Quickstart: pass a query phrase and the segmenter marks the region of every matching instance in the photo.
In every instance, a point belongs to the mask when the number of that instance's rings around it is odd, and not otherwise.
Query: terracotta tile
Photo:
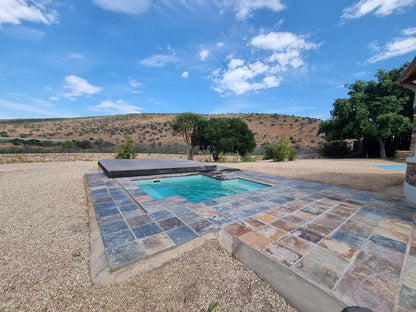
[[[279,218],[276,218],[276,217],[266,213],[261,213],[257,214],[252,216],[252,217],[265,223],[271,223],[277,220]]]
[[[246,233],[251,231],[251,229],[245,224],[240,222],[236,222],[227,225],[223,227],[223,231],[224,229],[225,231],[233,236],[238,237]]]
[[[338,254],[346,258],[351,259],[357,250],[355,247],[348,245],[338,241],[331,238],[327,238],[318,244],[320,246]]]
[[[279,240],[287,234],[287,232],[281,230],[275,227],[268,225],[266,225],[254,231],[260,234],[273,241]]]
[[[289,222],[282,219],[277,221],[276,221],[271,224],[272,225],[276,227],[284,230],[288,232],[292,231],[298,228],[300,226]]]
[[[289,267],[296,263],[301,257],[302,256],[293,251],[287,248],[277,244],[277,242],[276,242],[266,246],[263,250],[263,253],[269,257],[270,258],[276,261]]]
[[[264,248],[269,244],[273,242],[272,241],[264,236],[258,233],[254,232],[249,232],[245,234],[241,236],[240,235],[240,240],[252,247],[258,250],[262,250]]]
[[[279,241],[278,242],[279,244],[292,250],[299,254],[303,255],[314,246],[313,244],[299,237],[295,236],[291,234],[288,234],[288,235]]]

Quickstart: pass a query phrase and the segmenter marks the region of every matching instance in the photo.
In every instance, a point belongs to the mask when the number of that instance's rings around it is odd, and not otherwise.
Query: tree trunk
[[[187,149],[187,159],[189,160],[193,160],[193,147],[192,149],[191,144],[188,144],[186,145]]]
[[[385,145],[383,139],[380,137],[377,138],[379,144],[380,152],[380,158],[386,158],[385,147]]]

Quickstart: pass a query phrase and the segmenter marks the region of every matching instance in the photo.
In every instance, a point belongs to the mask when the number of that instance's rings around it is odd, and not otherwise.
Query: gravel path
[[[295,311],[266,284],[253,273],[229,255],[215,242],[208,242],[201,247],[185,254],[182,258],[174,260],[157,269],[137,275],[120,284],[103,287],[96,287],[91,283],[89,275],[89,232],[86,195],[83,177],[85,173],[98,171],[96,162],[67,162],[65,163],[40,163],[0,165],[0,311],[206,311],[211,302],[218,301],[217,311]]]

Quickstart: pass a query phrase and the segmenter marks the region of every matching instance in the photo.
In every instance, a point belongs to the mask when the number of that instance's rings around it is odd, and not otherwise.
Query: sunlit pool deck
[[[142,261],[150,261],[160,253],[171,251],[208,234],[215,233],[224,247],[270,284],[293,305],[301,311],[340,311],[344,306],[358,305],[377,311],[416,311],[416,253],[415,206],[402,199],[389,197],[378,194],[273,176],[246,171],[223,171],[222,175],[228,179],[241,178],[269,185],[268,188],[192,203],[178,196],[154,200],[132,182],[135,177],[109,178],[103,173],[92,173],[86,175],[92,205],[90,221],[94,221],[99,235],[90,237],[103,246],[103,256],[99,259],[107,266],[110,273],[137,265]]]

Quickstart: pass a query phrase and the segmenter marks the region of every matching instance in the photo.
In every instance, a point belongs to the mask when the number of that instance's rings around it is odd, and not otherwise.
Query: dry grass
[[[396,162],[379,159],[302,159],[289,162],[279,162],[263,161],[251,163],[227,163],[226,166],[247,170],[296,179],[362,190],[367,191],[382,193],[393,196],[402,196],[402,186],[405,179],[405,171],[388,170],[372,166],[372,164],[399,164]]]

